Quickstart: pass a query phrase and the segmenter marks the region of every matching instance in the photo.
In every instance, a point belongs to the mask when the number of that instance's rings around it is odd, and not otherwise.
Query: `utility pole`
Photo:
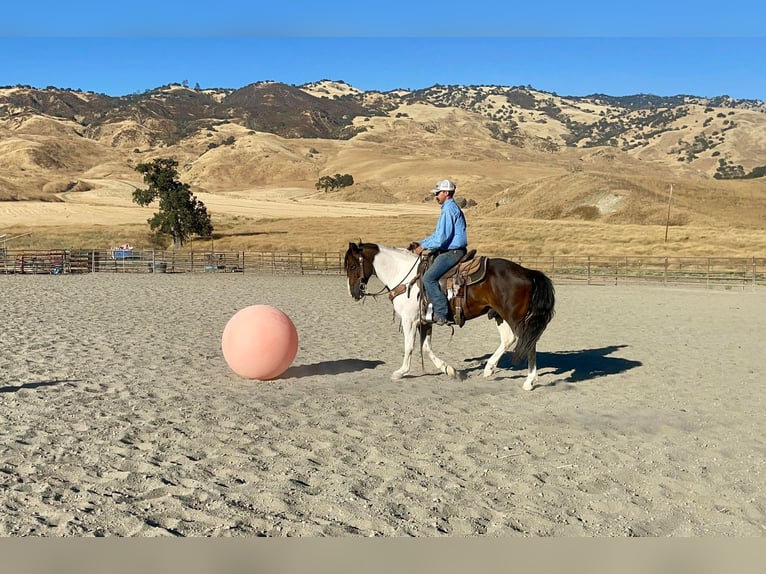
[[[665,234],[665,243],[667,243],[669,222],[671,202],[672,198],[673,189],[673,185],[671,182],[670,186],[668,203],[666,223]]]

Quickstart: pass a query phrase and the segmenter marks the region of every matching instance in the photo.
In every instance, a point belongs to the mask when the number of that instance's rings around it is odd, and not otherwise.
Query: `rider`
[[[467,241],[465,216],[460,208],[454,200],[455,185],[449,178],[437,182],[436,187],[431,191],[441,206],[441,211],[434,233],[420,242],[411,244],[409,248],[419,255],[426,249],[438,254],[422,277],[426,293],[433,306],[433,321],[440,326],[450,323],[448,302],[439,285],[439,278],[459,261],[466,253]]]

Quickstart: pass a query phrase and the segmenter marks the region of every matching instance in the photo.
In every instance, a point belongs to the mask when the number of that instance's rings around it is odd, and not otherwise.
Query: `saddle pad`
[[[458,270],[458,275],[464,276],[466,279],[466,285],[471,285],[483,281],[486,274],[486,256],[482,256],[478,257],[475,257],[459,265]]]

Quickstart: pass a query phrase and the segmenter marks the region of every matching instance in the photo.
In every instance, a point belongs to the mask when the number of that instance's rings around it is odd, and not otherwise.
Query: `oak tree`
[[[144,182],[148,185],[148,189],[136,189],[132,194],[133,202],[143,206],[147,206],[159,199],[159,210],[147,221],[157,237],[167,236],[171,238],[175,247],[181,247],[191,236],[210,237],[213,230],[211,219],[203,202],[199,201],[191,191],[189,185],[180,181],[178,177],[177,161],[171,158],[160,158],[148,163],[141,163],[136,166],[136,171],[143,174]]]

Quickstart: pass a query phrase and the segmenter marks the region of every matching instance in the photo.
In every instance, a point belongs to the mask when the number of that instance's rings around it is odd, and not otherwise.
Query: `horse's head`
[[[349,294],[356,300],[360,300],[365,296],[366,292],[367,283],[371,276],[375,274],[373,263],[374,256],[378,249],[376,245],[372,244],[363,244],[360,240],[359,244],[349,243],[349,247],[344,257],[344,268],[347,274]]]

